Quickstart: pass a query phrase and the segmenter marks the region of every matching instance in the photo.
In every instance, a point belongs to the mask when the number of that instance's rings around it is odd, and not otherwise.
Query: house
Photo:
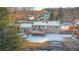
[[[60,22],[58,21],[48,21],[47,30],[48,33],[58,34],[60,31]]]
[[[20,23],[20,30],[23,31],[22,33],[30,31],[30,30],[36,32],[41,32],[42,31],[46,33],[59,34],[60,32],[69,31],[73,31],[73,27],[76,25],[73,25],[73,24],[69,22],[65,22],[61,23],[58,21],[46,21],[48,22],[40,21],[35,21],[31,23],[30,22],[26,22]]]
[[[46,22],[38,21],[36,22],[34,22],[33,25],[33,29],[36,30],[42,30],[46,29],[47,23]]]
[[[39,35],[45,35],[47,23],[42,21],[35,21],[37,22],[33,22],[32,30],[32,34]]]
[[[79,22],[77,20],[76,25],[74,32],[74,36],[75,35],[79,36]]]
[[[50,17],[50,13],[46,13],[44,14],[40,17],[41,21],[48,21],[49,17]]]
[[[39,22],[34,22],[33,25],[33,30],[38,30],[45,31],[47,33],[55,33],[53,34],[59,33],[60,29],[60,22],[58,21],[47,21],[49,22],[37,21]]]
[[[29,20],[34,20],[36,18],[34,16],[30,15],[28,17]]]
[[[30,23],[23,23],[19,25],[21,33],[26,34],[27,34],[27,33],[32,31],[32,24]]]
[[[75,27],[76,24],[74,24],[71,22],[65,22],[61,23],[61,31],[73,31],[74,30],[73,27]]]

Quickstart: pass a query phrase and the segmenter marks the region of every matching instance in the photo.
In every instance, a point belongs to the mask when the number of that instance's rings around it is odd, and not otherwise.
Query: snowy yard
[[[59,34],[48,34],[44,36],[32,36],[30,33],[27,37],[27,35],[24,35],[24,37],[27,41],[32,42],[40,42],[53,41],[61,41],[66,40],[64,39],[69,40],[73,40],[72,35]],[[66,39],[66,38],[67,38],[68,39]]]

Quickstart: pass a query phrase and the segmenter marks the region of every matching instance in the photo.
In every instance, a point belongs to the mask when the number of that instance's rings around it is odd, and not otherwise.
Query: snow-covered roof
[[[49,21],[48,24],[48,26],[60,26],[60,22],[58,21]]]
[[[60,25],[64,26],[72,26],[74,24],[71,23],[65,22]]]
[[[39,22],[34,22],[33,25],[39,25],[50,26],[60,26],[60,22],[58,21],[50,21],[46,22],[38,21]]]
[[[74,24],[66,22],[61,23],[58,21],[50,21],[46,22],[40,21],[35,21],[37,22],[33,22],[33,26],[34,25],[35,25],[39,26],[37,25],[44,26],[61,26],[59,25],[64,26],[72,26]],[[20,26],[21,27],[32,27],[32,24],[32,23],[21,23]],[[75,23],[74,25],[76,25]]]
[[[21,25],[20,23],[20,28],[28,28],[32,27],[32,24],[28,23],[22,23]]]
[[[48,24],[46,22],[38,21],[36,22],[34,22],[33,25],[39,25],[42,26],[40,25],[45,26]]]

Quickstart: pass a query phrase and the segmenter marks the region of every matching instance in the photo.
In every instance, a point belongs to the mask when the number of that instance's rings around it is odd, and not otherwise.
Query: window
[[[68,30],[69,28],[69,26],[61,26],[61,30]]]

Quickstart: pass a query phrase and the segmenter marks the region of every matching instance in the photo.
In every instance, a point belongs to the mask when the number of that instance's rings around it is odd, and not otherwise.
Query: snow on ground
[[[68,35],[58,34],[48,34],[45,36],[35,36],[29,35],[25,37],[26,40],[30,42],[39,42],[52,41],[63,41],[67,36],[67,38],[71,38],[72,40],[72,35]]]

